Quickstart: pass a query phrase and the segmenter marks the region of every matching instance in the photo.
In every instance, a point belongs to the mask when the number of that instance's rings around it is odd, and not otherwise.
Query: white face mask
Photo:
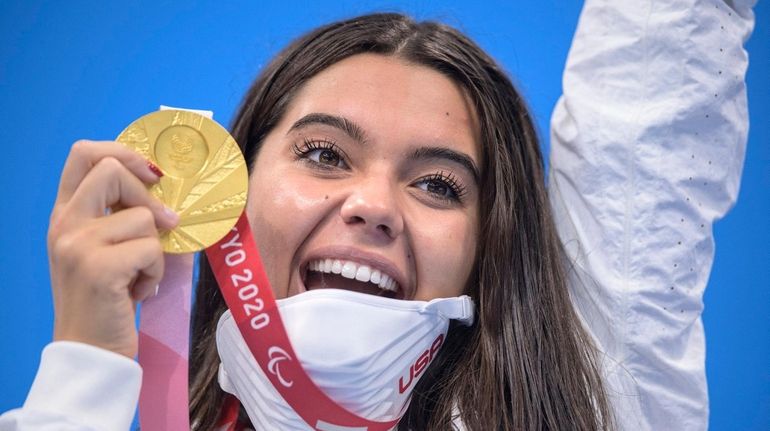
[[[276,301],[289,338],[303,368],[319,388],[347,410],[373,421],[397,420],[406,410],[411,392],[429,364],[434,359],[446,337],[450,319],[457,319],[469,326],[473,321],[473,303],[470,297],[442,298],[429,301],[406,301],[335,289],[319,289]],[[218,321],[216,340],[220,359],[219,382],[223,390],[236,396],[243,405],[256,429],[312,430],[281,396],[256,363],[228,309]],[[280,379],[280,361],[295,360],[280,352],[273,352],[268,368]]]

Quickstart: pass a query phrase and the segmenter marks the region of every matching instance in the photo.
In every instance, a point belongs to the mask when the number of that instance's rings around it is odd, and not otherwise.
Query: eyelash
[[[347,158],[344,152],[340,149],[336,143],[330,140],[323,139],[317,140],[305,138],[301,146],[294,144],[292,150],[298,158],[319,168],[329,170],[335,167],[331,166],[308,159],[309,154],[317,150],[327,150],[333,152],[344,164]]]
[[[431,192],[427,192],[441,200],[452,202],[461,202],[466,193],[466,189],[453,173],[449,172],[439,171],[435,173],[421,178],[416,181],[416,184],[423,183],[434,182],[436,181],[441,183],[448,187],[452,194],[452,196],[447,196],[439,195]]]
[[[301,146],[297,144],[293,145],[292,150],[298,158],[318,168],[328,170],[335,169],[335,167],[317,162],[313,160],[308,159],[308,155],[317,150],[327,150],[333,152],[343,163],[347,164],[345,154],[334,141],[323,139],[315,139],[305,138]],[[416,184],[435,182],[439,182],[448,187],[451,192],[452,196],[444,196],[425,190],[435,198],[450,203],[461,203],[466,193],[466,189],[452,172],[437,171],[439,172],[419,178],[413,183]]]

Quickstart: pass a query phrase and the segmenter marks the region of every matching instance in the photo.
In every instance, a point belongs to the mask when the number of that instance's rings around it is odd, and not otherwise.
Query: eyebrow
[[[289,130],[291,132],[312,125],[317,124],[330,126],[341,130],[354,139],[362,143],[366,143],[366,136],[362,128],[355,123],[343,117],[321,113],[312,113],[304,116],[293,124]]]
[[[462,166],[471,173],[476,183],[478,183],[480,176],[478,168],[473,160],[466,154],[443,147],[420,147],[413,152],[410,158],[413,159],[444,159]]]

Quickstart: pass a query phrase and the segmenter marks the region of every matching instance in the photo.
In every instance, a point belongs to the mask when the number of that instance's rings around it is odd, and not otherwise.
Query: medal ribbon
[[[257,362],[274,387],[300,417],[316,431],[387,431],[396,426],[399,419],[386,422],[376,422],[361,417],[347,410],[335,402],[316,385],[302,367],[294,351],[283,323],[270,285],[262,264],[246,215],[242,213],[234,228],[220,241],[206,249],[207,257],[216,277],[221,292],[244,339]]]
[[[142,383],[139,400],[139,417],[141,429],[145,431],[189,431],[188,372],[189,330],[193,258],[192,254],[177,255],[164,254],[164,276],[159,285],[158,294],[146,300],[141,304],[139,337],[139,352],[138,361],[143,370]]]

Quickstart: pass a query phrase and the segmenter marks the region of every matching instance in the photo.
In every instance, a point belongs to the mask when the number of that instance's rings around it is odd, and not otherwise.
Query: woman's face
[[[365,54],[348,58],[319,73],[296,94],[281,121],[265,139],[251,175],[247,211],[274,294],[278,299],[325,286],[399,298],[424,300],[461,295],[474,265],[478,228],[478,171],[479,159],[478,128],[472,108],[460,88],[443,75],[426,67],[409,64],[395,57]]]

